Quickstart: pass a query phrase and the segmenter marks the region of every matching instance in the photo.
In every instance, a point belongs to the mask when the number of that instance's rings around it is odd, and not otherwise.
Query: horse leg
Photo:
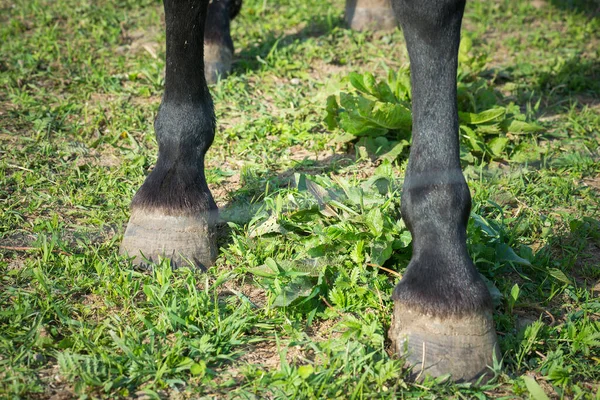
[[[230,32],[230,22],[240,11],[242,4],[242,0],[213,0],[209,3],[204,40],[204,54],[205,76],[208,84],[216,83],[219,78],[225,78],[230,71],[232,66],[234,47]]]
[[[365,30],[379,30],[384,31],[393,29],[398,25],[392,9],[391,0],[347,0],[345,8],[345,19],[348,25],[351,29],[360,31]]]
[[[203,42],[208,0],[164,0],[166,30],[166,70],[164,95],[154,124],[159,150],[156,165],[132,200],[131,215],[121,246],[121,252],[134,257],[136,263],[143,264],[148,260],[156,262],[160,256],[170,258],[173,266],[192,264],[202,268],[212,265],[216,257],[215,228],[218,211],[205,179],[204,157],[214,138],[215,122],[212,100],[205,81],[203,63]]]
[[[456,89],[457,61],[461,22],[466,0],[394,0],[393,6],[404,33],[410,57],[413,107],[413,129],[412,144],[403,188],[401,213],[413,237],[413,255],[406,272],[394,291],[394,312],[389,333],[396,351],[404,355],[412,366],[414,375],[426,375],[437,376],[450,373],[455,381],[470,381],[476,379],[487,371],[487,366],[492,364],[494,351],[499,356],[496,336],[492,316],[492,306],[490,294],[475,268],[466,248],[466,227],[470,212],[471,202],[470,193],[460,167]]]

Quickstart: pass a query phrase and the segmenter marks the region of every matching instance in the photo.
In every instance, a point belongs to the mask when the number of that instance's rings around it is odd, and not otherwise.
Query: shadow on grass
[[[262,208],[264,204],[263,200],[268,187],[271,193],[287,188],[291,188],[295,186],[294,174],[303,173],[309,175],[328,173],[337,173],[343,168],[355,162],[353,154],[334,154],[322,159],[315,160],[307,157],[299,161],[292,167],[282,172],[269,170],[259,176],[255,175],[245,175],[239,188],[228,194],[230,201],[224,206],[220,208],[220,215],[222,222],[219,227],[218,240],[219,248],[231,242],[231,229],[228,224],[229,222],[239,225],[248,224]]]
[[[568,100],[573,99],[582,104],[591,106],[600,104],[600,60],[596,59],[583,59],[577,55],[567,60],[552,71],[542,72],[539,76],[537,86],[531,90],[540,92],[541,96],[545,97],[548,104],[561,104]]]
[[[545,252],[549,263],[553,263],[556,268],[564,268],[564,272],[571,278],[576,286],[588,289],[600,296],[600,220],[592,217],[582,217],[584,218],[569,220],[569,228],[568,232],[558,234],[550,237],[548,244],[545,248],[540,250],[540,252]],[[595,189],[598,194],[600,195],[600,189]]]
[[[528,297],[516,303],[512,312],[514,318],[511,322],[506,311],[502,312],[505,324],[504,329],[516,328],[510,340],[515,340],[523,335],[526,328],[540,319],[549,326],[555,326],[583,316],[582,306],[570,305],[569,301],[565,302],[565,296],[569,295],[573,301],[592,306],[591,302],[600,300],[600,220],[588,216],[569,220],[569,228],[565,231],[557,231],[548,238],[547,245],[537,250],[533,262],[534,268],[514,266],[514,271],[507,270],[501,279],[519,283],[520,287],[530,293]],[[584,289],[585,293],[576,289]]]
[[[548,66],[547,70],[539,71],[532,64],[519,64],[507,67],[504,71],[485,71],[482,76],[488,79],[496,79],[496,84],[508,81],[519,85],[518,93],[518,100],[510,96],[506,98],[507,103],[516,101],[520,105],[528,102],[534,104],[540,101],[540,113],[550,115],[564,112],[564,108],[572,105],[593,107],[600,104],[600,59],[594,58],[584,58],[579,54],[575,54],[568,59],[559,59],[555,65]],[[521,82],[530,82],[527,84],[520,85]],[[493,76],[489,75],[493,72]]]
[[[550,2],[553,6],[562,10],[580,13],[590,17],[595,17],[600,15],[600,2],[597,0],[550,0]]]
[[[255,71],[260,69],[269,59],[270,55],[278,49],[282,49],[296,42],[303,42],[311,38],[315,38],[328,35],[336,28],[342,28],[346,27],[346,23],[342,17],[335,17],[328,15],[323,16],[315,16],[298,32],[285,35],[278,34],[270,31],[259,45],[241,50],[233,64],[232,73],[237,74],[242,74],[248,71]]]

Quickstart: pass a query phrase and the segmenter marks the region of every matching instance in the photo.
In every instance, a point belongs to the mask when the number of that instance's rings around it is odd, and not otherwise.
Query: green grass
[[[386,336],[392,308],[391,290],[410,259],[410,236],[397,214],[407,148],[393,162],[383,161],[372,143],[338,140],[346,131],[326,124],[328,96],[351,91],[349,73],[372,73],[378,81],[406,66],[407,57],[401,33],[358,33],[343,28],[343,1],[248,1],[232,28],[237,51],[232,75],[211,88],[218,119],[218,136],[207,157],[208,180],[225,220],[217,265],[205,275],[186,268],[172,271],[166,262],[149,272],[137,270],[117,254],[131,198],[157,159],[152,123],[162,94],[165,50],[160,1],[91,2],[34,0],[0,4],[0,398],[49,398],[54,395],[100,398],[143,396],[154,398],[240,397],[247,398],[465,398],[510,397],[598,399],[600,387],[600,23],[597,1],[469,1],[463,31],[474,42],[469,56],[461,60],[461,83],[472,112],[503,107],[510,115],[543,127],[539,132],[522,134],[474,125],[481,149],[464,140],[463,162],[475,204],[469,228],[469,249],[479,270],[495,293],[495,316],[503,358],[492,383],[479,387],[431,381],[417,384],[406,381],[401,361],[390,356]],[[488,147],[494,137],[501,137],[504,147]],[[387,131],[388,145],[398,138]]]

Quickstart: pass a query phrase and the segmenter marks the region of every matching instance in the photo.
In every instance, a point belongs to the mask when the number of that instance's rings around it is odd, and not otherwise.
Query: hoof
[[[348,25],[351,29],[361,31],[365,30],[384,31],[392,30],[398,26],[390,0],[346,0],[345,18]]]
[[[158,263],[160,258],[170,258],[172,267],[194,266],[204,270],[213,265],[217,255],[215,222],[217,210],[209,211],[207,215],[196,215],[192,216],[186,215],[174,216],[166,215],[157,211],[139,210],[133,210],[121,244],[120,253],[134,258],[134,264],[145,266],[151,263]]]
[[[450,374],[450,379],[456,382],[473,382],[484,376],[484,381],[492,377],[488,366],[493,365],[494,352],[500,359],[500,353],[491,313],[487,312],[480,314],[459,317],[453,316],[442,318],[422,314],[405,306],[395,302],[393,318],[389,333],[395,351],[404,358],[412,368],[410,377],[418,381],[428,376],[435,377]]]
[[[220,79],[224,79],[229,73],[231,71],[233,58],[233,51],[228,46],[210,43],[205,43],[204,48],[204,59],[205,77],[207,84],[214,84]]]

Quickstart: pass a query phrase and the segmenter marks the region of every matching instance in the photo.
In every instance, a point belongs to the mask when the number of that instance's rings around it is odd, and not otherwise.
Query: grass
[[[504,397],[598,399],[600,383],[600,49],[600,20],[596,1],[469,1],[463,32],[473,43],[471,54],[461,63],[465,93],[475,94],[475,109],[502,108],[543,129],[531,134],[477,131],[482,144],[490,146],[491,137],[507,138],[500,152],[477,150],[466,141],[463,162],[475,204],[469,228],[469,249],[481,274],[488,280],[497,304],[495,316],[503,358],[492,383],[479,387],[430,380],[418,385],[404,380],[402,362],[390,356],[386,337],[392,306],[390,292],[410,259],[410,235],[397,215],[407,148],[391,161],[381,159],[366,142],[333,140],[346,133],[325,123],[327,97],[352,90],[348,83],[351,72],[372,73],[379,81],[406,66],[407,57],[401,33],[358,33],[343,28],[343,2],[246,1],[242,13],[232,26],[237,49],[233,75],[211,88],[218,118],[218,136],[207,157],[208,179],[225,221],[218,264],[205,275],[186,268],[173,271],[165,262],[150,272],[137,270],[117,253],[131,198],[157,159],[152,124],[163,88],[164,38],[161,23],[162,7],[159,1],[32,1],[0,4],[0,316],[0,398],[121,398],[273,397],[282,398],[473,398]]]

